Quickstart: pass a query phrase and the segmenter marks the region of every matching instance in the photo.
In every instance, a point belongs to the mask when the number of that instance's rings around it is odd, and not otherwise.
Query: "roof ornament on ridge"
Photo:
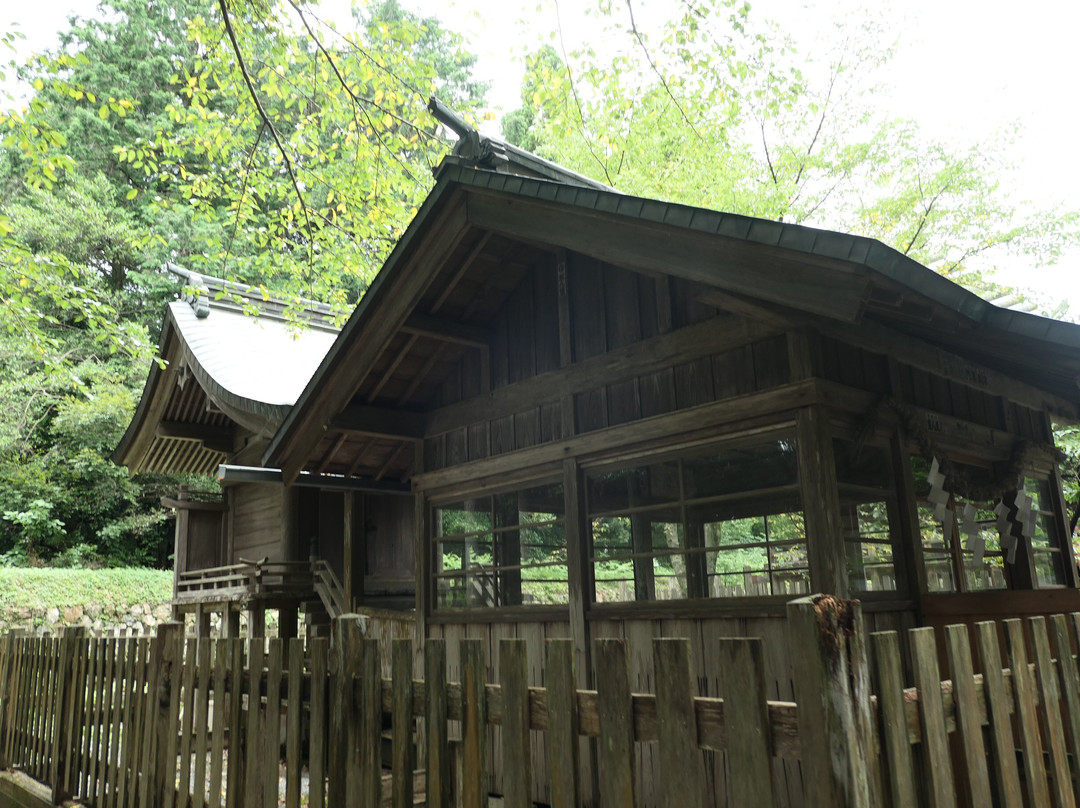
[[[452,151],[433,171],[437,180],[444,165],[456,164],[472,168],[483,169],[503,174],[513,174],[606,191],[614,191],[609,186],[577,173],[499,139],[483,135],[473,126],[435,97],[431,95],[427,108],[437,120],[456,134],[459,138]]]
[[[162,268],[186,280],[182,295],[182,299],[191,305],[197,318],[204,319],[210,315],[209,287],[204,281],[201,275],[171,262],[165,262]]]

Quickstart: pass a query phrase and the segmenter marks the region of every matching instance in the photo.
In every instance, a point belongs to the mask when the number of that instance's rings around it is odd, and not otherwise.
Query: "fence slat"
[[[983,741],[982,718],[975,686],[974,671],[967,625],[952,625],[945,628],[947,653],[952,674],[953,692],[957,727],[965,762],[966,781],[974,805],[990,805],[992,800],[985,746]]]
[[[128,767],[139,742],[133,731],[136,695],[134,691],[137,682],[141,685],[145,671],[145,661],[141,659],[143,648],[138,645],[143,640],[129,640],[122,661],[122,671],[118,671],[118,699],[120,707],[120,730],[113,804],[119,808],[125,808],[129,791],[128,782]],[[130,789],[133,803],[137,786]],[[131,770],[132,777],[138,777],[138,770]],[[121,663],[118,658],[118,668]]]
[[[210,757],[209,804],[217,808],[221,805],[224,759],[225,710],[227,702],[225,683],[230,648],[228,641],[219,639],[214,642],[214,651],[212,684],[213,702],[211,752]]]
[[[1046,732],[1045,736],[1049,745],[1050,774],[1052,779],[1054,804],[1060,808],[1075,808],[1071,777],[1067,756],[1064,730],[1062,722],[1060,689],[1057,672],[1051,657],[1045,617],[1031,617],[1029,621],[1032,631],[1036,660],[1036,674],[1045,721]]]
[[[451,796],[450,765],[451,760],[448,740],[446,678],[446,646],[444,638],[430,638],[426,640],[424,653],[426,689],[425,729],[426,735],[426,796],[428,808],[449,808]]]
[[[326,706],[328,671],[327,659],[328,651],[328,638],[315,638],[309,642],[311,678],[309,775],[309,808],[325,808],[326,739]]]
[[[983,621],[975,624],[983,670],[983,681],[994,761],[993,769],[999,801],[1004,808],[1021,808],[1023,801],[1010,712],[1008,691],[1005,684],[997,625],[995,621]]]
[[[1030,805],[1045,806],[1050,804],[1049,789],[1044,764],[1035,702],[1034,687],[1028,665],[1022,625],[1020,620],[1015,618],[1003,621],[1009,660],[1025,770],[1025,780]]]
[[[264,744],[262,764],[263,787],[263,805],[267,808],[277,808],[279,800],[281,706],[280,702],[283,664],[283,642],[281,638],[272,638],[269,642],[269,648],[267,658],[267,676]]]
[[[691,677],[689,640],[681,638],[653,639],[653,651],[656,680],[656,699],[659,735],[659,758],[665,781],[662,804],[672,808],[700,803],[703,794],[702,757],[697,747],[696,718],[694,708],[694,684]]]
[[[413,692],[413,662],[412,641],[407,639],[394,639],[391,645],[392,663],[392,804],[397,808],[412,808],[414,794],[413,781],[415,766],[414,727],[412,698]]]
[[[179,783],[177,803],[182,808],[186,808],[190,799],[192,788],[192,746],[196,708],[195,687],[195,678],[198,657],[197,639],[189,638],[186,642],[184,661],[182,692],[183,708],[180,737]]]
[[[1065,713],[1067,720],[1066,730],[1074,760],[1080,760],[1080,675],[1073,652],[1073,645],[1066,616],[1062,614],[1051,616],[1051,625],[1058,662],[1060,666],[1063,693],[1066,707]]]
[[[772,769],[772,747],[767,702],[762,639],[720,639],[717,674],[720,685],[719,695],[723,700],[723,710],[731,805],[751,805],[757,800],[763,805],[774,805]],[[661,686],[658,669],[657,694],[659,698]]]
[[[899,638],[896,632],[873,632],[870,637],[873,653],[876,688],[883,732],[882,738],[885,766],[892,804],[896,806],[917,805],[917,791],[906,715]]]
[[[203,808],[206,803],[206,778],[208,727],[211,679],[212,647],[211,640],[204,636],[197,639],[198,655],[198,665],[196,689],[196,702],[194,724],[194,747],[195,753],[192,798],[192,808]]]
[[[228,686],[229,693],[228,704],[228,716],[226,790],[226,808],[240,808],[242,794],[244,757],[242,753],[243,709],[244,655],[244,641],[237,636],[228,640],[229,647]]]
[[[116,689],[117,660],[121,639],[113,637],[108,640],[104,676],[104,689],[105,697],[103,705],[97,804],[105,807],[110,781],[114,774],[110,764],[110,751],[114,737],[113,714],[113,705]]]
[[[167,683],[168,704],[158,704],[150,713],[158,724],[156,730],[159,734],[159,762],[153,785],[157,803],[165,808],[174,808],[176,796],[177,759],[184,640],[182,624],[175,621],[158,625],[158,640],[162,645],[161,655],[162,675]]]
[[[84,797],[90,792],[90,772],[92,764],[91,755],[94,724],[94,704],[96,696],[97,656],[97,641],[91,637],[87,641],[86,690],[83,713],[83,731],[81,740],[82,746],[80,771],[81,775],[78,791],[79,797]],[[0,745],[2,745],[2,737],[0,737]]]
[[[382,744],[382,670],[380,656],[380,645],[378,639],[363,639],[361,647],[361,657],[359,671],[361,678],[361,695],[358,726],[359,766],[360,780],[357,795],[361,806],[381,806],[382,792],[381,750]]]
[[[922,744],[924,768],[930,805],[936,808],[956,805],[955,787],[940,684],[941,678],[937,655],[934,628],[915,628],[909,632],[915,680],[919,696],[918,703],[922,734]]]
[[[548,639],[546,643],[546,666],[545,677],[547,692],[548,725],[546,735],[550,781],[551,808],[572,808],[578,804],[579,722],[576,694],[575,660],[573,640],[567,639]]]
[[[460,656],[462,668],[462,695],[463,773],[461,789],[464,808],[487,808],[486,728],[485,673],[482,645],[478,639],[461,639],[460,644]]]
[[[92,709],[88,734],[89,754],[89,769],[82,797],[92,799],[97,792],[102,726],[102,715],[104,698],[105,662],[107,641],[103,638],[93,638],[94,672],[92,686]]]
[[[248,644],[248,693],[245,742],[245,758],[243,790],[245,808],[261,808],[262,803],[263,765],[262,745],[264,741],[261,698],[260,694],[264,664],[264,639],[260,637],[251,637]]]
[[[600,801],[601,805],[631,805],[635,804],[633,713],[629,678],[626,643],[621,639],[599,639],[594,642],[600,736],[597,743],[597,755]]]
[[[528,808],[532,805],[531,756],[529,733],[529,706],[527,646],[525,640],[514,638],[502,638],[499,644],[499,677],[502,699],[502,758],[504,770],[504,797],[506,808]]]
[[[300,808],[301,772],[300,755],[302,706],[302,690],[304,643],[301,638],[290,638],[288,648],[288,676],[286,738],[286,808]]]

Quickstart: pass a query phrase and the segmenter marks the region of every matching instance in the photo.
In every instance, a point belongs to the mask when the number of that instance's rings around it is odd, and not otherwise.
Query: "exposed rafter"
[[[329,421],[328,430],[352,434],[407,440],[418,440],[424,437],[424,418],[422,414],[368,405],[351,405]]]
[[[200,442],[209,450],[228,454],[233,451],[234,441],[234,430],[230,427],[225,427],[174,421],[160,421],[155,428],[155,432],[158,437],[176,440]]]

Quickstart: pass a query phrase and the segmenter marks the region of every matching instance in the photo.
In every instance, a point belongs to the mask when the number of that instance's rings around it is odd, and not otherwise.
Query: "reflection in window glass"
[[[1052,503],[1050,484],[1047,479],[1029,477],[1024,480],[1024,492],[1030,497],[1034,528],[1030,539],[1036,582],[1038,587],[1061,586],[1065,584],[1064,556],[1061,547],[1060,534]]]
[[[597,602],[651,601],[690,598],[798,594],[809,591],[805,530],[797,485],[797,458],[793,441],[783,440],[754,446],[700,451],[677,458],[625,468],[599,470],[587,473],[586,490],[591,532],[594,595]]]
[[[531,604],[565,604],[569,601],[563,492],[561,482],[452,503],[434,509],[434,569],[437,608],[478,607]]]

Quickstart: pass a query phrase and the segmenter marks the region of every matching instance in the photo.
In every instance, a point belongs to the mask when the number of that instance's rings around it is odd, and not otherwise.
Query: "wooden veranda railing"
[[[177,576],[176,601],[180,603],[293,599],[298,600],[313,600],[316,596],[333,619],[346,611],[343,589],[335,573],[325,560],[314,559],[309,561],[248,561],[226,566],[179,572]]]
[[[909,637],[915,687],[904,687],[898,634],[871,634],[869,663],[859,603],[824,597],[792,601],[787,612],[798,704],[767,699],[762,643],[752,639],[718,639],[722,698],[696,697],[686,639],[654,640],[655,693],[631,693],[625,640],[597,640],[593,649],[596,690],[579,689],[570,640],[546,641],[544,687],[531,687],[525,641],[502,639],[494,682],[477,639],[449,649],[442,640],[427,640],[420,664],[408,639],[385,646],[362,635],[360,621],[345,615],[336,624],[333,651],[328,640],[185,640],[176,624],[163,626],[156,638],[90,638],[74,631],[57,640],[6,636],[0,644],[0,764],[15,766],[52,787],[55,801],[73,795],[94,806],[274,806],[282,792],[285,806],[410,806],[420,797],[430,806],[486,806],[497,768],[505,806],[520,808],[541,799],[553,806],[643,804],[647,790],[663,805],[1075,805],[1077,794],[1072,768],[1080,750],[1080,687],[1075,656],[1080,614],[979,624],[973,635],[982,673],[974,673],[972,635],[965,626],[945,629],[950,679],[941,679],[933,629],[915,629]],[[776,760],[801,761],[802,793],[780,793],[773,788]],[[658,757],[662,787],[645,789],[642,753]],[[388,651],[390,678],[381,664]]]

